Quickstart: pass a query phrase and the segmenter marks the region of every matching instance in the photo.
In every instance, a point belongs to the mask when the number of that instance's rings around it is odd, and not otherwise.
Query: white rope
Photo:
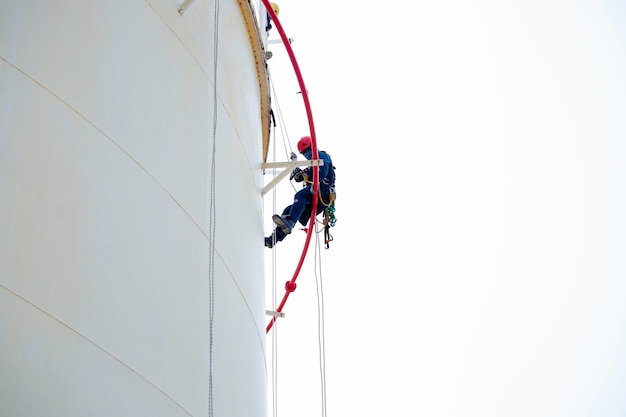
[[[219,28],[219,0],[215,0],[214,13],[214,43],[213,90],[213,117],[212,148],[210,178],[210,194],[208,236],[209,234],[209,278],[208,282],[209,298],[208,302],[209,306],[209,327],[208,390],[208,413],[209,417],[213,417],[214,413],[213,392],[213,332],[215,301],[215,251],[216,205],[215,201],[216,195],[215,189],[216,185],[216,155],[217,133],[218,106],[217,87]]]
[[[319,237],[320,233],[316,230],[315,259],[315,273],[317,293],[318,309],[318,340],[319,356],[321,400],[321,413],[322,417],[327,417],[326,377],[325,368],[326,368],[325,357],[325,328],[324,305],[324,298],[322,274],[321,251],[320,239]],[[317,221],[316,223],[316,228],[317,230]]]
[[[325,363],[325,341],[324,318],[324,307],[321,262],[321,252],[318,232],[316,236],[315,265],[315,275],[317,291],[318,311],[318,335],[319,357],[321,391],[322,405],[322,416],[326,417],[327,413]],[[279,130],[281,134],[283,143],[283,151],[287,160],[293,151],[291,145],[283,116],[270,73],[270,83],[275,105],[276,112],[275,113],[276,125],[273,132],[273,146],[272,150],[273,156],[273,161],[277,161],[277,148],[276,131]],[[278,343],[279,319],[274,324],[272,339],[272,416],[278,417]],[[277,261],[276,246],[274,246],[272,252],[272,305],[275,310],[278,300],[277,293],[278,289],[277,284]],[[276,187],[273,188],[272,195],[272,209],[275,214],[277,212],[276,197]],[[290,182],[291,186],[295,190],[294,184]]]
[[[286,125],[277,95],[270,75],[270,81],[272,92],[276,106],[276,117],[278,121],[277,124],[280,130],[283,143],[284,153],[285,157],[288,159],[290,155],[293,151],[287,130]]]
[[[276,320],[272,334],[272,362],[271,366],[272,370],[272,413],[273,417],[278,417],[278,348],[277,344],[278,340],[278,323]],[[277,303],[277,255],[275,241],[272,250],[272,309],[275,310]],[[277,107],[277,114],[275,114],[275,123],[280,129],[284,136],[284,126],[277,97],[274,88],[270,72],[270,84],[272,87],[273,96]],[[272,155],[273,161],[276,161],[277,154],[276,125],[273,129],[272,148]],[[277,203],[276,202],[276,195],[277,197],[276,186],[272,190],[272,212],[276,212]],[[270,239],[274,239],[275,232],[273,227],[270,235]]]
[[[277,417],[278,409],[278,400],[277,395],[278,391],[277,386],[277,371],[278,367],[277,344],[278,323],[274,323],[274,329],[272,333],[272,404],[273,416]],[[276,269],[277,263],[275,245],[272,249],[272,309],[275,308],[277,301],[277,273]],[[276,161],[276,129],[274,126],[273,133],[273,160]],[[276,187],[272,191],[272,211],[276,212]],[[272,229],[271,239],[274,239],[274,232]]]

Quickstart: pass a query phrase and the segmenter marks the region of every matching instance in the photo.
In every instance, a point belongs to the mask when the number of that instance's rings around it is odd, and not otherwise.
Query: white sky
[[[337,221],[330,249],[321,254],[325,314],[326,408],[329,416],[562,417],[626,415],[626,124],[626,3],[617,0],[439,1],[335,2],[320,3],[280,0],[280,20],[290,37],[310,95],[319,148],[330,152],[337,167]],[[278,416],[321,416],[317,297],[313,247],[277,327],[278,377]],[[278,92],[272,103],[281,106],[292,147],[308,131],[302,101],[284,49],[275,44],[269,65]],[[279,297],[296,264],[306,235],[298,231],[279,244],[277,254]],[[284,181],[278,189],[276,212],[291,202],[293,189]],[[266,231],[271,230],[272,197],[266,198]],[[277,160],[285,160],[279,135]],[[271,268],[271,252],[267,250],[267,267]]]

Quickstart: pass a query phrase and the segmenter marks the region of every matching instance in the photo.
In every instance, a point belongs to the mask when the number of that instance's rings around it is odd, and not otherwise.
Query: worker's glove
[[[293,169],[290,175],[290,180],[294,179],[295,178],[297,182],[303,181],[302,180],[303,171],[298,167],[294,168],[296,169]]]
[[[301,182],[307,180],[309,177],[309,173],[308,168],[304,170],[299,169],[301,168],[296,167],[292,172],[290,178],[290,179],[294,179],[297,182]]]

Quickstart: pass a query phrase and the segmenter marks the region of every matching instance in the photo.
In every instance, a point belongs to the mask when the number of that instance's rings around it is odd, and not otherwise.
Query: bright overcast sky
[[[280,0],[280,19],[290,38],[310,95],[319,147],[331,154],[337,167],[337,221],[330,249],[321,253],[325,332],[327,416],[526,417],[623,417],[626,413],[626,4],[617,0],[442,1],[332,2],[320,3]],[[321,417],[317,298],[312,249],[278,327],[278,416]],[[292,147],[308,131],[300,94],[283,51],[273,44],[274,57],[268,62],[277,90],[272,107],[281,106]],[[278,245],[278,286],[290,279],[305,238],[299,230]],[[291,202],[293,189],[284,181],[279,187],[276,212]],[[271,228],[272,198],[268,198],[266,231]],[[277,134],[278,160],[284,160],[281,137]],[[268,358],[273,347],[268,337]]]

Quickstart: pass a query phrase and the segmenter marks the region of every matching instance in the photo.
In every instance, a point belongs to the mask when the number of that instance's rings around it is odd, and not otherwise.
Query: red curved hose
[[[300,87],[308,119],[312,144],[312,159],[318,159],[319,158],[316,140],[314,124],[308,95],[299,66],[292,49],[289,41],[281,24],[269,1],[270,0],[262,0],[264,5],[280,35],[291,61]],[[313,166],[313,199],[311,211],[311,216],[304,247],[295,271],[291,280],[286,283],[286,292],[280,304],[277,309],[277,312],[281,312],[290,294],[296,287],[295,282],[301,269],[308,250],[315,223],[318,198],[319,179],[319,166]],[[276,320],[276,317],[272,317],[266,328],[267,334]]]

